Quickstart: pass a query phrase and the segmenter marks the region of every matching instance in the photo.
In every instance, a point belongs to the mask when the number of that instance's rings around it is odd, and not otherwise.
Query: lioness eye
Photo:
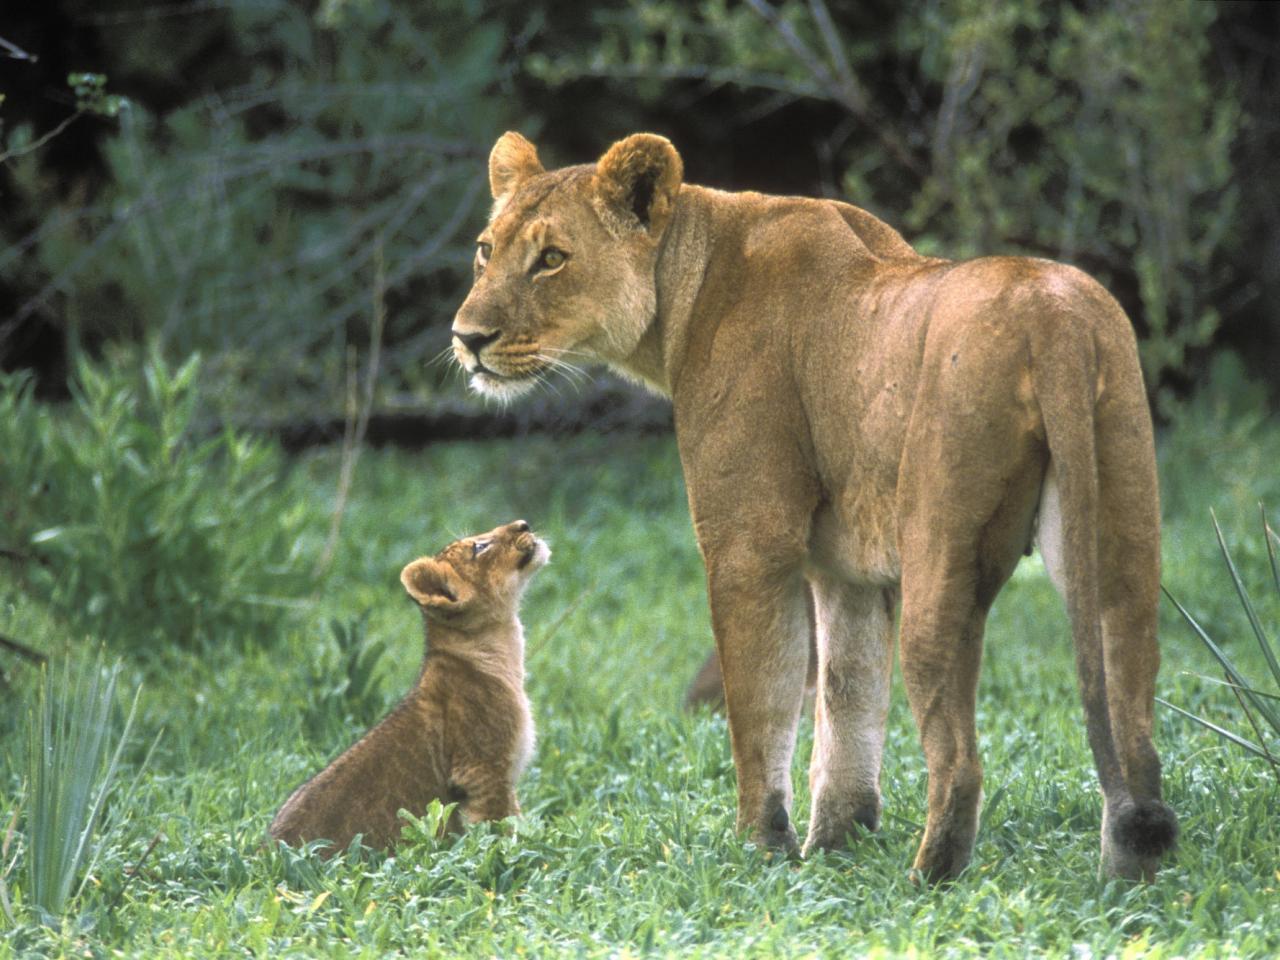
[[[492,250],[492,245],[486,242],[479,242],[477,249],[477,257],[480,264],[483,265],[487,263],[490,257]]]
[[[491,546],[491,541],[477,541],[473,543],[473,557],[477,557]]]
[[[568,257],[563,251],[553,247],[550,247],[543,250],[537,265],[539,269],[555,269],[562,265]]]

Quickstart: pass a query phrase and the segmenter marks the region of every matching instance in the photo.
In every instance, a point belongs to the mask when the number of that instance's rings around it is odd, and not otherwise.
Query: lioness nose
[[[455,331],[453,335],[465,348],[478,357],[480,352],[483,347],[497,340],[501,332],[483,333],[478,332],[472,333],[460,333]]]

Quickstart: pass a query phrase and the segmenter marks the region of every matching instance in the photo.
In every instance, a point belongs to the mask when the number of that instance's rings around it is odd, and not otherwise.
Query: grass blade
[[[1280,681],[1280,665],[1269,639],[1240,576],[1229,550],[1226,545],[1224,536],[1215,516],[1211,510],[1211,516],[1219,544],[1230,574],[1253,631],[1274,678]],[[1269,717],[1271,725],[1280,732],[1280,723]]]
[[[104,802],[118,772],[120,760],[131,733],[141,692],[139,687],[136,692],[113,754],[105,772],[102,777],[91,808],[78,854],[81,858],[85,857],[94,827],[98,824]],[[76,896],[80,894],[92,873],[101,849],[99,844],[88,855]],[[111,674],[110,693],[103,701],[108,711],[112,702],[119,666],[118,662]],[[104,731],[108,718],[103,716]]]
[[[105,670],[101,650],[93,661],[84,661],[73,671],[69,657],[63,662],[61,687],[56,693],[49,668],[45,666],[30,719],[28,742],[28,777],[31,801],[27,818],[27,854],[28,900],[43,924],[55,925],[83,890],[98,855],[94,842],[105,801],[112,788],[137,709],[137,694],[118,740],[111,744],[111,717],[120,664]]]
[[[1271,756],[1260,746],[1239,736],[1231,731],[1213,723],[1162,698],[1157,697],[1155,701],[1194,721],[1209,729],[1245,750],[1274,763]]]
[[[1255,687],[1241,686],[1230,681],[1203,674],[1186,671],[1182,675],[1194,677],[1205,682],[1234,690],[1244,691],[1253,695],[1280,702],[1280,694],[1260,690]]]
[[[1243,689],[1248,689],[1249,685],[1228,657],[1186,609],[1179,602],[1168,589],[1162,586],[1162,590],[1185,620],[1222,666],[1231,682]],[[1249,695],[1248,699],[1268,721],[1269,725],[1280,731],[1280,721],[1267,704],[1262,699]]]
[[[1280,567],[1277,563],[1275,544],[1280,542],[1280,538],[1271,527],[1266,517],[1265,510],[1260,503],[1264,535],[1263,539],[1267,549],[1269,562],[1277,595],[1280,596]],[[1277,681],[1280,682],[1280,676],[1277,676]]]

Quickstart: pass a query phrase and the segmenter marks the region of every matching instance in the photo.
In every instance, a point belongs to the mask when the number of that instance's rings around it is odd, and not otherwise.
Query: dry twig
[[[335,556],[342,521],[349,498],[356,465],[362,448],[374,400],[376,381],[380,360],[382,338],[386,319],[385,296],[386,274],[381,244],[375,250],[375,281],[373,295],[373,317],[370,353],[366,375],[364,400],[362,404],[356,404],[356,380],[354,351],[349,354],[347,409],[347,423],[344,435],[339,481],[334,511],[327,541],[313,574],[319,579],[329,569]]]

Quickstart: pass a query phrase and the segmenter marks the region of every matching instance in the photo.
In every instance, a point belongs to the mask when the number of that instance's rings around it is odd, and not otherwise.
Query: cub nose
[[[481,349],[499,338],[500,332],[485,333],[481,332],[475,332],[465,333],[454,331],[453,336],[469,351],[478,358]]]

